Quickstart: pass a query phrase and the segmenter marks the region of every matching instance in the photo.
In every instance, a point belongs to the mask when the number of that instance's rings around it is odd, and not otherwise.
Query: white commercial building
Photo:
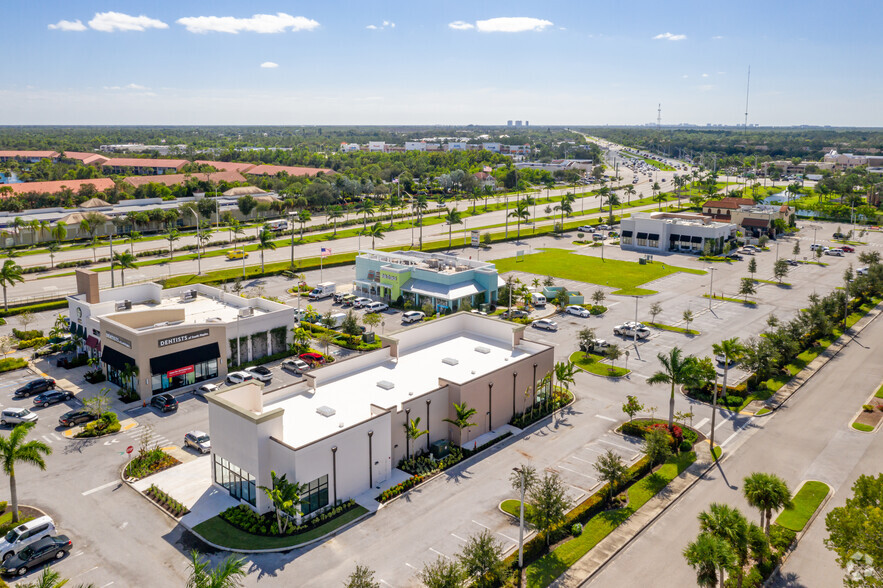
[[[553,347],[523,339],[525,326],[470,313],[458,313],[381,339],[383,348],[305,373],[301,382],[268,392],[260,384],[250,382],[208,394],[214,482],[261,513],[272,507],[269,499],[255,488],[271,484],[271,471],[309,487],[304,515],[367,492],[376,491],[405,456],[427,452],[435,444],[451,443],[461,446],[497,436],[514,415],[524,412],[551,390],[550,380],[544,377],[554,369]],[[442,419],[455,418],[453,403],[465,403],[477,411],[472,420],[477,424],[462,431]],[[420,417],[419,427],[429,433],[411,441],[405,435],[406,423]]]
[[[654,252],[703,252],[706,243],[710,243],[713,254],[722,251],[724,243],[736,237],[738,226],[732,223],[718,222],[704,215],[681,213],[657,213],[638,212],[629,217],[621,220],[621,249]]]
[[[406,151],[427,151],[427,143],[423,141],[407,141],[404,145]]]
[[[373,152],[382,152],[386,150],[386,146],[385,142],[381,141],[369,141],[368,144],[368,151]]]
[[[447,151],[464,151],[468,149],[468,143],[464,142],[449,142],[444,145],[444,149]]]

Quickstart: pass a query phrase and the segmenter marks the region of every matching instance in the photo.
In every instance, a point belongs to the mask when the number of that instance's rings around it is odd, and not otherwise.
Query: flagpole
[[[323,269],[324,251],[320,253],[320,283],[323,282]]]

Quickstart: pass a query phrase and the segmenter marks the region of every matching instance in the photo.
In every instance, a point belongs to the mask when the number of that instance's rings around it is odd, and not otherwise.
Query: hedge
[[[20,340],[18,344],[18,349],[24,349],[36,347],[42,347],[48,343],[48,338],[44,337],[36,337],[36,338],[24,340]]]
[[[27,311],[33,312],[34,313],[49,310],[55,310],[64,308],[68,308],[68,303],[66,299],[52,301],[28,305],[18,306],[13,306],[6,310],[0,310],[0,317],[5,317],[17,315]]]
[[[28,363],[26,359],[20,358],[4,358],[0,360],[0,373],[10,371],[27,367]]]
[[[12,333],[15,338],[21,340],[28,340],[33,339],[44,336],[44,331],[37,329],[35,329],[24,331],[14,328],[13,327]]]

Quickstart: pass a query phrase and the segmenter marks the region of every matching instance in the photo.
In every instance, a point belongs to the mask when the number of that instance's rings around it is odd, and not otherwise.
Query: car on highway
[[[305,362],[298,358],[292,358],[282,362],[281,368],[299,375],[309,370],[310,366]]]
[[[155,408],[156,408],[162,412],[168,412],[177,411],[178,407],[178,402],[172,394],[168,393],[163,393],[155,395],[151,398],[150,405]]]
[[[53,537],[46,536],[27,546],[14,555],[6,559],[0,568],[0,573],[7,575],[14,575],[23,576],[32,568],[43,565],[48,565],[48,562],[62,559],[71,550],[72,542],[65,534]]]
[[[532,322],[532,326],[535,328],[554,332],[558,330],[558,326],[556,322],[549,319],[540,319]]]
[[[253,375],[255,379],[265,383],[268,383],[272,381],[272,373],[267,367],[263,366],[252,366],[254,367],[249,367],[243,370]]]
[[[372,299],[364,297],[358,297],[353,300],[353,308],[360,308],[364,307],[373,302]]]
[[[0,410],[0,425],[6,426],[27,423],[36,423],[39,418],[37,414],[32,412],[28,408],[13,407]]]
[[[40,394],[33,399],[33,404],[39,406],[47,407],[52,404],[73,399],[73,394],[69,392],[61,390],[51,390]]]
[[[308,353],[303,353],[298,356],[301,360],[313,367],[324,364],[326,360],[321,354],[313,352],[306,352]]]
[[[409,311],[402,314],[402,322],[405,323],[422,322],[425,318],[425,314],[421,311]]]
[[[184,447],[191,447],[203,454],[208,454],[211,450],[211,444],[209,435],[202,431],[194,430],[185,434],[184,439]]]
[[[234,249],[226,253],[226,258],[229,260],[236,260],[241,259],[248,258],[249,254],[243,250],[239,249]]]
[[[199,396],[203,396],[207,394],[218,390],[219,386],[216,384],[204,384],[193,390],[193,394]]]
[[[586,318],[592,316],[589,310],[581,306],[575,305],[570,305],[565,308],[565,313],[577,316]]]
[[[14,395],[16,397],[28,397],[34,394],[38,394],[55,388],[56,384],[54,380],[50,378],[39,378],[30,381],[23,386],[15,390]]]
[[[248,372],[244,371],[235,371],[227,374],[226,380],[225,380],[227,384],[237,384],[254,379],[254,375]]]
[[[55,526],[52,518],[47,515],[35,518],[29,521],[24,522],[10,530],[0,541],[0,557],[4,563],[11,557],[23,548],[55,533]]]
[[[385,303],[381,302],[373,302],[365,306],[366,314],[379,313],[388,310],[389,306]]]
[[[72,427],[76,425],[93,421],[97,419],[97,417],[91,410],[83,409],[79,409],[66,412],[59,419],[59,424],[62,426]]]

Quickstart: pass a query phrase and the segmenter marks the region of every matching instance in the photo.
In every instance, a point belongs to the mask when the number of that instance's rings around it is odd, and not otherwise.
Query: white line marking
[[[703,418],[702,420],[697,423],[696,424],[694,427],[695,429],[699,429],[700,428],[709,421],[709,418]]]
[[[73,576],[71,577],[78,577],[85,574],[90,572],[96,569],[98,569],[99,566],[95,566],[91,568]]]
[[[583,449],[584,449],[599,453],[606,453],[600,449],[589,446],[591,445],[587,445],[582,448]]]
[[[406,562],[404,562],[406,566],[410,567],[412,569],[417,570],[417,568],[410,564]]]
[[[597,440],[598,441],[623,449],[628,451],[633,452],[637,451],[634,447],[624,446],[606,440],[602,438]]]
[[[492,530],[490,528],[474,520],[472,520],[472,522],[488,530]]]
[[[379,579],[379,582],[382,584],[389,586],[391,586],[391,584],[390,584],[384,580],[383,579]]]
[[[497,534],[503,537],[512,542],[517,544],[519,542],[518,541],[512,538],[501,532],[497,532]]]
[[[46,442],[51,444],[53,442],[48,436],[44,435],[42,437]]]
[[[730,414],[727,414],[722,417],[722,418],[721,422],[715,427],[715,431],[723,425],[734,415]]]
[[[447,559],[451,559],[450,557],[430,547],[429,550]]]
[[[571,455],[570,458],[586,463],[592,464],[593,462],[587,460]]]
[[[78,551],[78,552],[74,554],[70,557],[76,557],[81,555],[85,552],[81,551]]]
[[[722,447],[739,433],[745,429],[750,423],[750,420],[749,420],[735,431],[725,440],[720,445],[720,447]]]
[[[101,587],[103,588],[107,588],[107,587],[112,585],[116,582],[112,581]]]
[[[65,440],[64,439],[53,433],[52,436],[55,440],[61,441]]]
[[[102,490],[108,488],[121,484],[121,482],[117,481],[113,481],[87,491],[82,492],[83,497]]]
[[[461,541],[466,542],[466,539],[463,538],[453,533],[450,533],[452,536]]]
[[[596,414],[595,417],[599,418],[613,422],[617,422],[617,420],[613,418],[606,416],[598,414]]]
[[[594,481],[596,479],[595,478],[579,472],[575,470],[559,465],[555,466],[568,471],[569,471],[583,477],[590,479]]]

